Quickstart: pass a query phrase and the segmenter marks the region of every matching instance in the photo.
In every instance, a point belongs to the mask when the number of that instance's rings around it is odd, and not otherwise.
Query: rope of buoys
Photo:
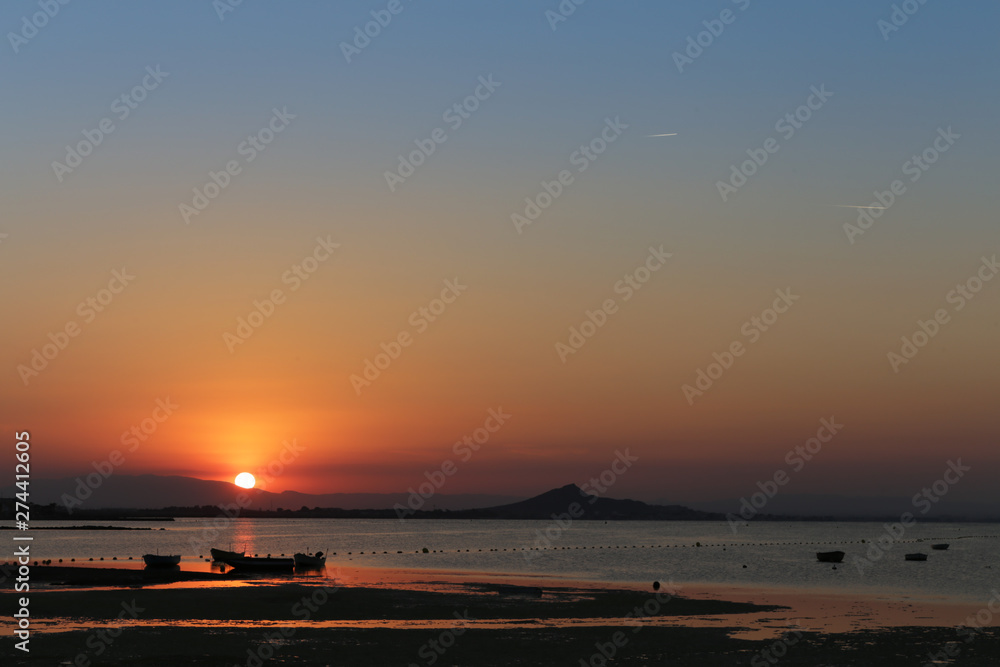
[[[651,549],[672,548],[704,548],[721,547],[724,552],[730,547],[742,547],[827,545],[827,542],[794,542],[722,543],[709,543],[703,544],[698,540],[694,544],[620,545],[583,545],[536,547],[486,548],[485,552],[530,551],[597,549],[610,549],[647,548]],[[938,540],[957,539],[975,539],[1000,538],[1000,535],[966,535],[964,536],[938,537],[929,537],[893,540],[897,543],[919,543]],[[117,556],[107,557],[88,557],[89,561],[119,560]],[[414,553],[446,553],[446,550],[428,550],[425,546],[422,550],[415,550]],[[845,540],[840,544],[869,544],[868,540],[862,539],[857,541]],[[44,564],[52,563],[52,559],[39,561]],[[471,553],[473,549],[465,548],[464,553]],[[401,555],[406,552],[397,549],[396,554]],[[382,555],[388,555],[392,552],[383,550]],[[369,555],[378,555],[378,551],[371,551]],[[134,560],[134,556],[127,556],[128,561]],[[479,547],[476,552],[482,553],[484,549]],[[365,551],[359,551],[357,555],[365,555]],[[455,552],[462,553],[463,549],[458,548]],[[75,563],[75,556],[68,560]],[[57,561],[63,563],[65,559],[61,558]],[[282,558],[286,556],[285,552],[281,554]],[[354,555],[352,551],[346,555]],[[337,552],[331,552],[335,557]],[[259,558],[259,553],[253,555]],[[211,562],[206,557],[205,562]],[[199,555],[199,560],[204,557]]]

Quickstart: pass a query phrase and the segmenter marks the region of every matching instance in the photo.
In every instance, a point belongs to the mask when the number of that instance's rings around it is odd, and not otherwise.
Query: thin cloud
[[[676,133],[670,133],[668,134],[661,134],[647,135],[646,134],[647,138],[658,137],[675,136],[678,134]]]
[[[881,209],[883,210],[887,208],[882,206],[867,206],[845,205],[831,205],[838,207],[844,207],[864,209]]]

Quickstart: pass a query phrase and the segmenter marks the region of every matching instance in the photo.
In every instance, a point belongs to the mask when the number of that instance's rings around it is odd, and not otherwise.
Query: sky
[[[396,492],[437,478],[436,492],[527,495],[604,476],[608,496],[680,502],[746,496],[782,470],[790,476],[781,492],[912,496],[942,477],[951,460],[972,468],[948,493],[954,498],[997,503],[1000,286],[995,275],[999,84],[996,3],[764,2],[745,0],[690,3],[588,2],[213,2],[4,3],[0,8],[0,184],[0,292],[4,309],[0,419],[7,434],[30,431],[33,477],[83,476],[115,455],[115,474],[169,474],[230,481],[239,471],[272,471],[267,489],[312,492]]]

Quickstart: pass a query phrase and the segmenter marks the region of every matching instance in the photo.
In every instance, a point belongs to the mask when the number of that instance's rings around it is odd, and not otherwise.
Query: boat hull
[[[817,552],[816,557],[819,562],[838,563],[842,562],[846,552],[840,551],[832,551],[830,552]]]
[[[241,558],[245,557],[245,552],[235,552],[212,548],[210,550],[213,561],[224,562],[228,559]]]
[[[142,556],[146,566],[155,567],[171,567],[179,564],[181,557],[180,555],[169,555],[165,556],[150,554],[146,554]]]
[[[914,553],[910,554],[905,554],[904,558],[907,561],[925,561],[929,558],[926,554],[920,553]]]
[[[948,549],[950,545],[946,543],[944,544],[936,544],[932,545],[932,549],[937,550],[946,550]]]
[[[293,558],[274,558],[242,557],[240,558],[230,558],[225,560],[226,563],[236,569],[259,570],[290,570],[294,568],[295,562]]]
[[[296,567],[305,567],[320,568],[325,566],[326,560],[326,556],[316,556],[298,553],[293,556],[294,563]]]

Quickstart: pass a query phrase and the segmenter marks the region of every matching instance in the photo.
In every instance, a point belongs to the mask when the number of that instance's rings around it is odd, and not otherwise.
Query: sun
[[[254,488],[256,479],[250,472],[242,472],[237,475],[234,482],[237,486],[248,489]]]

